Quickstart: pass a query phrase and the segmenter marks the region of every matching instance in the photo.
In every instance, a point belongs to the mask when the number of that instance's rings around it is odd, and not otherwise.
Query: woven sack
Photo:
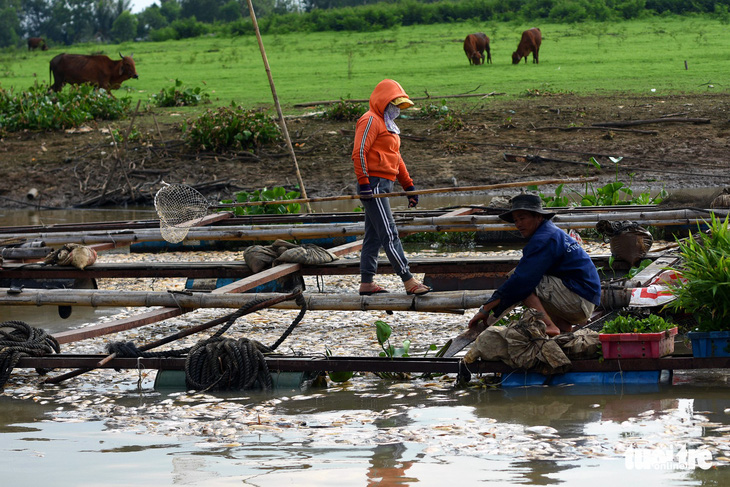
[[[82,270],[88,266],[93,265],[97,258],[97,252],[93,249],[89,247],[74,243],[64,245],[59,249],[47,255],[44,259],[44,263],[50,265],[72,266]]]
[[[596,230],[604,236],[604,240],[609,242],[612,255],[617,259],[624,261],[635,267],[647,254],[653,243],[653,238],[650,232],[635,222],[626,221],[618,222],[612,222],[605,220],[601,220],[596,225]]]

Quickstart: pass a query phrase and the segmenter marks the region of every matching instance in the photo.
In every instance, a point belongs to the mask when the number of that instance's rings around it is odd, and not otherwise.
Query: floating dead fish
[[[534,426],[525,428],[525,432],[537,434],[541,435],[546,434],[555,434],[559,431],[554,428],[547,426]]]

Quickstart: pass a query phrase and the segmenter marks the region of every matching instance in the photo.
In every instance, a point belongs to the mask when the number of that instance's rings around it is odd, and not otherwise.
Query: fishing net
[[[160,220],[160,230],[162,238],[166,241],[172,243],[181,242],[187,235],[190,228],[196,226],[208,212],[209,205],[204,196],[192,187],[185,185],[163,183],[164,185],[156,194],[154,200],[155,208]]]

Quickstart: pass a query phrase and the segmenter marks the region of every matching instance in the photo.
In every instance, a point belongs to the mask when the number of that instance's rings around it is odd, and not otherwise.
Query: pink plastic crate
[[[674,349],[674,337],[678,332],[678,328],[675,327],[667,331],[655,333],[632,333],[610,334],[599,334],[603,352],[603,358],[608,359],[631,358],[658,358],[673,353]]]

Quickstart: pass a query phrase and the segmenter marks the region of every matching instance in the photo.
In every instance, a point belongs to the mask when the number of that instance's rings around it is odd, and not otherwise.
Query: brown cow
[[[483,33],[468,34],[464,41],[464,51],[470,63],[476,65],[483,64],[485,58],[484,53],[486,50],[488,63],[492,63],[489,42],[489,38]]]
[[[132,55],[124,56],[120,53],[121,60],[115,61],[104,55],[81,55],[64,53],[56,56],[50,62],[50,70],[55,80],[51,88],[57,92],[61,90],[64,84],[79,84],[88,83],[107,90],[120,88],[121,83],[131,78],[138,79]]]
[[[512,55],[512,60],[513,64],[518,64],[523,57],[527,64],[527,57],[532,51],[533,57],[533,63],[539,63],[539,51],[542,39],[540,28],[532,28],[528,30],[525,30],[522,34],[521,40],[516,50]]]
[[[32,37],[27,40],[28,50],[34,50],[39,48],[44,51],[49,50],[46,42],[43,38],[37,37]]]

